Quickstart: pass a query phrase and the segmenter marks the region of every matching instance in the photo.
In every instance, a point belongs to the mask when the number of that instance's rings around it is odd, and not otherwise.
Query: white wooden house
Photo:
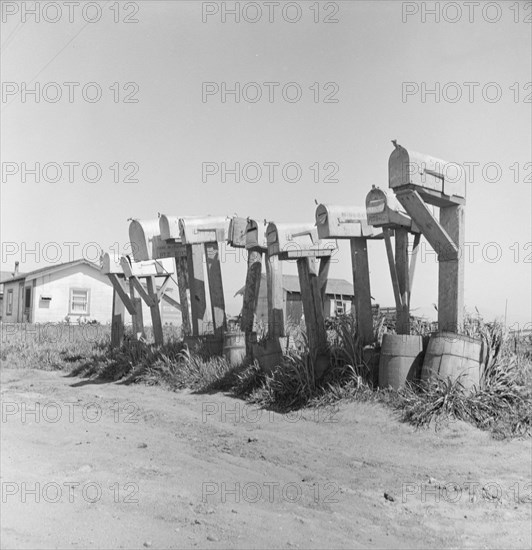
[[[67,321],[73,323],[95,321],[104,324],[111,322],[113,289],[107,277],[101,273],[99,266],[85,259],[80,259],[69,262],[52,265],[23,274],[15,273],[4,273],[0,283],[3,287],[2,312],[2,322],[7,323],[55,323]],[[172,311],[165,307],[161,309],[163,323],[180,324],[180,314],[174,307]],[[152,324],[148,308],[144,308],[144,324]],[[172,296],[178,292],[168,287],[166,291]],[[126,316],[126,322],[131,321]]]

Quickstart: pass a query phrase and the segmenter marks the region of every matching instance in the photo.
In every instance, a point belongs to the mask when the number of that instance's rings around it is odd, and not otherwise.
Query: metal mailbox
[[[400,226],[415,229],[415,225],[407,214],[402,206],[391,191],[383,189],[377,187],[373,187],[366,197],[366,205],[367,219],[369,224],[376,227],[389,226]]]
[[[176,216],[169,216],[162,214],[159,219],[159,227],[160,235],[161,239],[165,241],[170,240],[177,241],[181,242],[181,236],[179,226],[179,222],[180,218]]]
[[[188,217],[179,219],[179,224],[181,239],[184,244],[193,244],[213,242],[222,242],[227,240],[229,233],[229,229],[230,219],[226,217],[212,217],[208,217],[196,218]]]
[[[368,224],[366,214],[366,210],[364,207],[329,205],[321,204],[317,207],[315,216],[318,235],[319,239],[328,238],[340,238],[369,237],[374,235],[374,231]]]
[[[266,231],[266,224],[253,219],[248,218],[246,228],[246,240],[245,245],[248,250],[256,249],[267,250]]]
[[[409,150],[397,144],[389,159],[389,187],[393,189],[404,186],[411,185],[419,187],[421,192],[424,188],[447,196],[465,199],[466,194],[465,171],[460,164],[443,160],[424,154]]]
[[[328,251],[330,256],[331,251],[336,249],[336,241],[319,240],[316,225],[307,223],[305,224],[289,223],[283,224],[269,223],[267,227],[266,234],[268,249],[268,254],[271,256],[286,253],[294,257],[303,256],[308,252],[315,252],[317,256],[321,253],[326,256]]]
[[[248,219],[236,216],[233,216],[230,220],[228,235],[228,242],[231,246],[239,248],[244,248],[246,245],[246,234],[247,220]]]
[[[101,258],[101,270],[103,274],[123,274],[123,270],[120,263],[120,257],[115,251],[111,251],[103,254]]]
[[[159,219],[153,220],[134,220],[130,223],[129,232],[131,246],[133,259],[136,261],[143,261],[162,258],[173,258],[179,251],[180,242],[167,242],[161,238],[159,223]]]
[[[123,256],[120,261],[120,264],[126,277],[131,277],[133,276],[140,277],[159,276],[170,275],[174,273],[174,263],[171,258],[167,258],[154,260],[138,261],[132,262],[130,258]]]

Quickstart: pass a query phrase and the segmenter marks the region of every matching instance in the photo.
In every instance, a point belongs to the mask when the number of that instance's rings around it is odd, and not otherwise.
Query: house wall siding
[[[20,302],[22,295],[20,291],[20,286],[23,281],[19,281],[7,282],[4,283],[4,288],[2,319],[5,322],[21,322],[22,318],[20,317],[20,313],[22,304]],[[7,314],[8,294],[11,289],[13,292],[13,304],[11,316]]]

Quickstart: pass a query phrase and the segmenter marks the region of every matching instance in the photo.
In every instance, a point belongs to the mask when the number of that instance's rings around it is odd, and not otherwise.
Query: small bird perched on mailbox
[[[397,140],[393,139],[395,140],[392,140],[392,142],[395,148],[399,148],[401,146],[397,144]]]

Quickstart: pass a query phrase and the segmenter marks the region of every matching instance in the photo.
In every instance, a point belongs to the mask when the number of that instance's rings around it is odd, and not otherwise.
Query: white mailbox
[[[247,219],[242,217],[235,216],[230,219],[228,237],[228,242],[231,246],[239,248],[244,248],[246,245],[246,235]]]
[[[177,241],[181,241],[180,229],[179,226],[179,217],[173,216],[161,215],[159,219],[159,228],[161,239],[165,241],[170,240]]]
[[[425,189],[450,197],[466,198],[465,172],[463,167],[459,164],[442,160],[431,156],[413,151],[409,151],[397,144],[389,159],[389,187],[393,189],[410,185],[418,187],[421,193]]]
[[[283,224],[269,223],[267,227],[266,234],[268,249],[268,253],[270,256],[282,254],[286,254],[291,257],[302,257],[306,255],[330,255],[336,248],[336,241],[329,241],[319,240],[317,229],[314,224],[305,224],[289,223]]]
[[[368,223],[372,226],[378,227],[387,226],[400,226],[415,229],[415,226],[412,221],[396,198],[392,191],[388,190],[384,190],[377,187],[373,187],[368,194],[366,198],[366,207]]]
[[[369,237],[374,236],[374,230],[368,225],[366,215],[366,209],[362,207],[327,205],[321,204],[317,207],[315,216],[318,235],[319,239],[328,238],[340,238]]]
[[[130,223],[129,232],[131,246],[133,259],[136,261],[143,261],[162,258],[172,258],[179,253],[179,241],[175,242],[171,241],[167,242],[161,238],[159,223],[159,219],[153,220],[135,220]]]
[[[266,224],[250,218],[248,218],[246,228],[246,243],[245,245],[248,250],[256,249],[267,250],[266,233]]]
[[[130,258],[123,256],[120,261],[121,266],[126,277],[134,276],[139,277],[159,276],[170,275],[174,273],[174,261],[170,258],[132,262]]]
[[[227,240],[229,232],[229,227],[230,219],[226,217],[210,217],[194,218],[188,217],[179,219],[180,234],[182,242],[186,244],[193,244],[213,242],[222,242]]]
[[[103,274],[124,274],[120,263],[120,255],[113,251],[110,251],[103,254],[101,258],[101,270]]]

